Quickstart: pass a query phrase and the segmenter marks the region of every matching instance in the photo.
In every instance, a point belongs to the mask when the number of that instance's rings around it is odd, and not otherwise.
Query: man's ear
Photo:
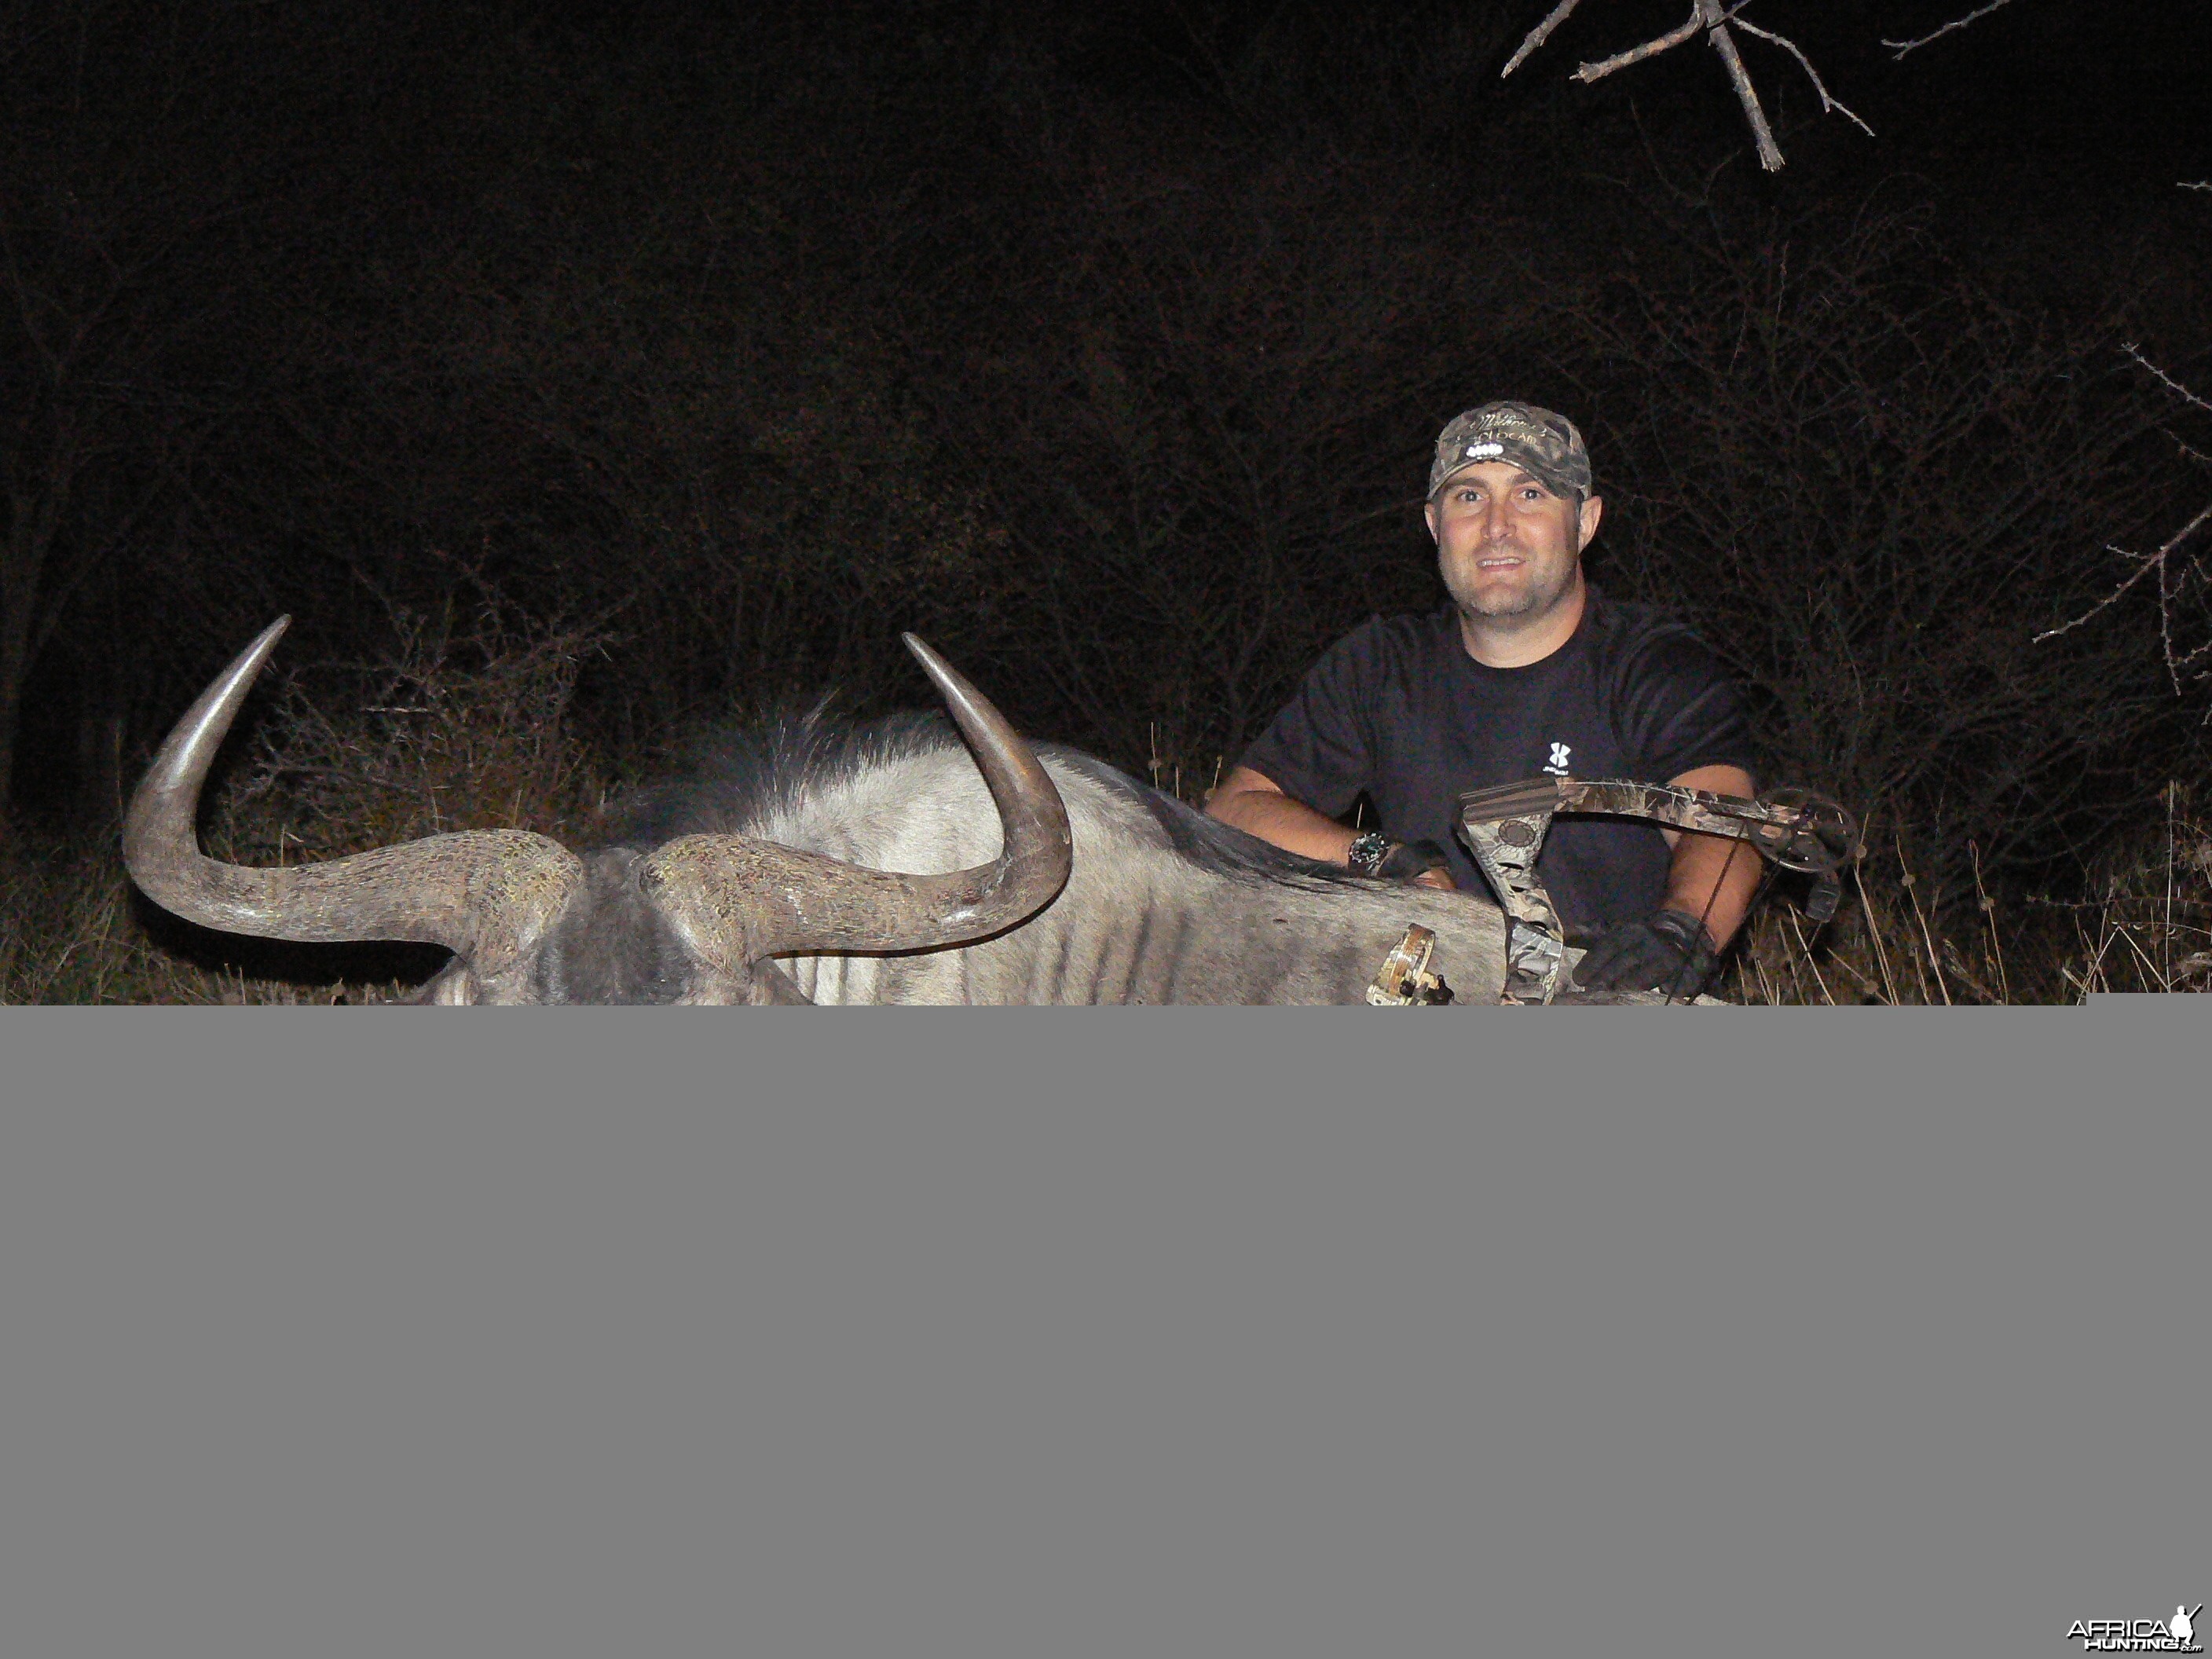
[[[1601,498],[1591,496],[1584,500],[1580,506],[1578,516],[1578,553],[1586,549],[1596,533],[1603,515],[1603,503]]]
[[[1439,519],[1436,504],[1432,499],[1424,505],[1424,517],[1432,544],[1439,542]]]

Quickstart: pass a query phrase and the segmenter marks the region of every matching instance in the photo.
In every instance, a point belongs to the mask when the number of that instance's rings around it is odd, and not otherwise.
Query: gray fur
[[[1464,1000],[1493,1001],[1504,978],[1504,921],[1487,898],[1364,880],[1272,848],[1078,752],[1043,746],[1037,751],[1066,805],[1073,831],[1073,865],[1066,889],[1034,918],[988,940],[958,949],[903,954],[800,956],[784,963],[801,991],[818,1003],[1356,1003],[1412,921],[1437,932],[1434,966]],[[589,883],[544,942],[532,981],[546,1001],[665,1001],[678,994],[682,953],[652,907],[625,878],[635,855],[684,834],[732,832],[875,868],[928,875],[988,862],[1001,843],[997,815],[973,759],[941,719],[911,716],[854,728],[817,714],[733,736],[702,761],[690,783],[643,791],[611,817],[608,838],[618,844],[588,857]]]

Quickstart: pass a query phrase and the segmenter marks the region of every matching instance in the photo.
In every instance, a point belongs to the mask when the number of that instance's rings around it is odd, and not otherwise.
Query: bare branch
[[[1540,47],[1559,25],[1565,21],[1578,3],[1580,0],[1559,0],[1553,10],[1529,33],[1501,72],[1501,78],[1508,76],[1530,55]]]
[[[2174,556],[2183,543],[2212,520],[2212,505],[2208,505],[2154,554],[2140,556],[2113,546],[2107,550],[2137,563],[2137,569],[2089,611],[2069,623],[2033,636],[2036,644],[2073,630],[2111,606],[2147,575],[2155,573],[2158,577],[2161,637],[2166,663],[2177,695],[2180,693],[2180,670],[2203,654],[2203,647],[2178,657],[2172,635],[2172,611],[2176,583],[2171,579]],[[2202,577],[2203,568],[2191,562],[2191,568]]]
[[[2009,3],[2009,0],[1990,0],[1988,3],[1966,15],[1947,23],[1929,35],[1910,41],[1882,40],[1881,44],[1893,51],[1893,60],[1901,58],[1910,52],[1966,27]]]
[[[2176,660],[2176,668],[2191,666],[2212,651],[2212,638],[2201,642],[2196,647]]]
[[[2184,189],[2207,191],[2212,191],[2212,179],[2194,181],[2178,181],[2178,186]]]
[[[1794,42],[1783,36],[1752,24],[1740,16],[1735,16],[1735,25],[1745,32],[1782,46],[1797,59],[1814,85],[1820,99],[1824,112],[1840,113],[1856,125],[1871,138],[1875,136],[1870,126],[1853,112],[1832,96],[1808,57]]]
[[[1840,113],[1871,137],[1872,127],[1831,94],[1807,54],[1790,39],[1741,20],[1740,14],[1750,0],[1693,0],[1691,15],[1679,27],[1612,57],[1580,64],[1570,78],[1589,84],[1682,45],[1703,31],[1723,62],[1751,128],[1763,169],[1779,172],[1784,163],[1750,76],[1745,67],[1729,26],[1733,21],[1751,33],[1780,46],[1796,58],[1814,84],[1825,112]],[[1573,10],[1580,0],[1559,0],[1553,11],[1526,37],[1502,73],[1511,74]]]
[[[2182,695],[2182,674],[2212,653],[2212,637],[2184,652],[2176,650],[2174,612],[2184,594],[2193,588],[2200,599],[2212,591],[2212,576],[2200,555],[2184,562],[2177,556],[2184,543],[2212,521],[2212,505],[2208,505],[2160,547],[2151,555],[2131,554],[2116,547],[2108,550],[2136,564],[2135,571],[2087,611],[2063,626],[2034,636],[2035,644],[2072,629],[2107,609],[2146,577],[2156,573],[2161,652],[2175,695]],[[2212,414],[2212,404],[2150,360],[2136,343],[2125,342],[2121,348],[2129,357],[2177,398],[2193,407]],[[2178,437],[2175,447],[2185,459],[2202,463],[2208,458]],[[2212,711],[2208,711],[2207,724],[2212,724]]]
[[[1753,133],[1762,167],[1770,173],[1780,171],[1784,162],[1765,117],[1753,87],[1727,24],[1720,0],[1697,0],[1698,12],[1707,26],[1708,37],[1726,66]]]
[[[2133,360],[2178,397],[2198,408],[2212,413],[2212,404],[2171,376],[2144,356],[2136,343],[2124,343],[2122,348]]]
[[[1693,11],[1688,21],[1678,28],[1614,57],[1595,63],[1586,63],[1578,67],[1571,78],[1589,83],[1669,49],[1692,38],[1705,24],[1701,0],[1693,0]]]
[[[2135,562],[2138,567],[2135,572],[2090,609],[2071,621],[2035,635],[2031,642],[2039,644],[2079,628],[2113,605],[2146,575],[2160,568],[2159,555],[2146,556],[2130,552],[2115,545],[2108,544],[2106,550],[2120,557]],[[2212,507],[2199,518],[2212,516]]]

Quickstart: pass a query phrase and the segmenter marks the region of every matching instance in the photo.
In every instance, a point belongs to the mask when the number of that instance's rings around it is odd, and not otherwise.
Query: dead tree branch
[[[2182,562],[2181,547],[2212,521],[2212,505],[2207,505],[2151,555],[2138,555],[2114,547],[2108,550],[2136,563],[2136,570],[2087,611],[2063,626],[2034,636],[2037,643],[2078,626],[2112,606],[2147,576],[2156,574],[2161,653],[2175,696],[2182,695],[2182,670],[2194,667],[2212,654],[2212,630],[2187,651],[2176,649],[2174,614],[2185,592],[2192,590],[2200,607],[2212,621],[2212,574],[2200,551]],[[2148,357],[2136,342],[2124,342],[2121,348],[2129,358],[2186,408],[2212,415],[2212,402]],[[2209,458],[2178,434],[2168,434],[2182,458],[2202,465]],[[2212,191],[2212,180],[2180,182],[2182,189]],[[2196,678],[2212,678],[2212,672],[2199,671]],[[2212,726],[2212,709],[2207,709],[2206,723]]]
[[[2085,612],[2069,622],[2033,635],[2033,642],[2039,644],[2073,631],[2114,605],[2147,575],[2159,574],[2162,605],[2171,591],[2166,574],[2172,556],[2189,537],[2212,519],[2212,506],[2208,506],[2157,550],[2146,556],[2109,544],[2106,550],[2137,564],[2137,569]],[[2169,643],[2168,663],[2171,669],[2174,661]]]
[[[2174,639],[2174,613],[2185,590],[2193,586],[2200,596],[2212,592],[2212,571],[2208,571],[2200,556],[2181,559],[2182,546],[2212,521],[2212,505],[2207,505],[2152,554],[2137,554],[2112,545],[2106,550],[2134,563],[2136,568],[2094,605],[2069,622],[2034,636],[2035,644],[2069,632],[2108,610],[2146,578],[2155,575],[2162,655],[2174,693],[2182,696],[2182,672],[2212,653],[2212,637],[2186,650],[2178,648]],[[2124,343],[2122,349],[2138,365],[2185,404],[2212,413],[2212,404],[2147,357],[2136,343]],[[2202,459],[2196,450],[2176,441],[2184,456]]]
[[[1893,51],[1893,60],[1901,58],[1910,52],[1966,27],[2009,3],[2009,0],[1990,0],[1988,3],[1966,15],[1951,21],[1929,34],[1911,41],[1882,40],[1881,44]]]
[[[1609,58],[1580,65],[1571,76],[1587,84],[1680,45],[1694,36],[1703,26],[1703,4],[1697,5],[1688,21],[1676,29]]]
[[[1809,58],[1793,41],[1778,33],[1768,31],[1737,16],[1736,24],[1745,32],[1782,46],[1796,58],[1812,82],[1821,101],[1823,112],[1840,113],[1857,126],[1871,138],[1875,136],[1872,128],[1859,116],[1832,97]]]
[[[1740,15],[1750,0],[1738,0],[1732,8],[1721,0],[1692,0],[1692,15],[1675,28],[1606,58],[1581,64],[1570,76],[1587,85],[1684,44],[1702,32],[1721,60],[1749,124],[1762,167],[1770,173],[1780,170],[1785,163],[1735,40],[1731,24],[1783,48],[1796,58],[1813,83],[1824,112],[1841,114],[1872,137],[1871,127],[1831,94],[1807,54],[1788,38],[1748,22]],[[1500,73],[1508,76],[1528,58],[1573,11],[1580,0],[1561,0],[1525,38]]]
[[[1502,70],[1501,78],[1508,76],[1531,54],[1542,45],[1558,26],[1565,21],[1579,3],[1579,0],[1559,0],[1553,10],[1530,32]]]
[[[1726,20],[1719,0],[1697,0],[1698,13],[1705,22],[1708,38],[1725,65],[1753,131],[1762,167],[1770,173],[1779,171],[1784,164]]]
[[[2124,342],[2122,349],[2141,367],[2154,377],[2175,396],[2199,409],[2212,412],[2212,404],[2173,378],[2144,356],[2137,343]]]

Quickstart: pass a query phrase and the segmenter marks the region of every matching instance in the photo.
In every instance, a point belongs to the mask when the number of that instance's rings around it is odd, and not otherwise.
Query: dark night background
[[[2033,643],[2095,603],[2212,498],[2212,422],[2128,358],[2127,342],[2186,385],[2212,386],[2212,195],[2178,187],[2212,175],[2203,9],[2013,3],[1899,63],[1881,47],[1971,9],[1962,0],[1763,1],[1746,18],[1790,36],[1877,137],[1823,113],[1798,65],[1762,40],[1742,46],[1790,164],[1765,177],[1715,55],[1696,42],[1585,87],[1567,72],[1674,26],[1679,1],[1592,0],[1509,81],[1498,72],[1542,3],[578,5],[80,2],[10,9],[0,27],[3,580],[0,591],[0,778],[18,839],[106,830],[158,737],[222,661],[279,611],[296,616],[269,700],[360,742],[425,662],[562,726],[604,787],[664,762],[696,725],[836,684],[856,711],[922,700],[896,633],[930,637],[1033,734],[1082,744],[1196,795],[1331,639],[1367,614],[1439,598],[1417,510],[1429,442],[1452,412],[1502,394],[1552,404],[1581,422],[1613,512],[1592,558],[1601,581],[1686,610],[1753,687],[1775,771],[1877,811],[1956,892],[1966,842],[1993,881],[2077,879],[2100,835],[2201,766],[2203,685],[2165,662],[2205,637],[2201,583],[2142,584],[2079,629]],[[505,822],[519,800],[489,787],[455,818]]]

